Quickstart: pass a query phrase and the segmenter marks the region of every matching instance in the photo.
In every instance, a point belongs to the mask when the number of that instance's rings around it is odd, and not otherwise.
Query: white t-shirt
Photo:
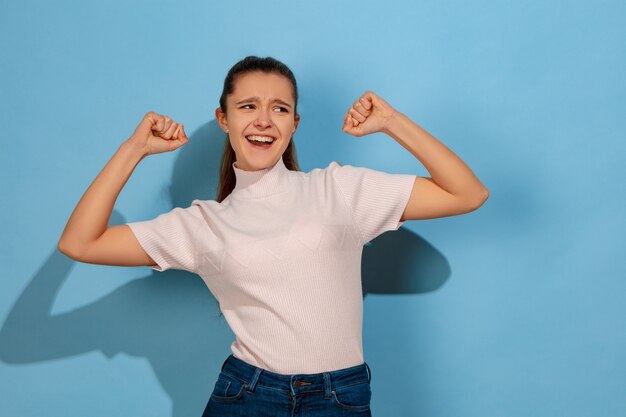
[[[324,169],[316,168],[307,173],[287,170],[281,157],[273,167],[258,171],[244,171],[234,166],[237,187],[221,204],[213,200],[194,200],[189,208],[176,208],[151,220],[128,224],[143,248],[157,264],[150,267],[161,272],[172,268],[192,271],[201,277],[217,300],[226,320],[236,337],[230,348],[234,356],[251,364],[280,374],[319,373],[363,364],[362,331],[363,304],[361,276],[361,257],[364,244],[387,231],[396,230],[403,224],[400,219],[409,199],[416,175],[394,174],[332,162]]]

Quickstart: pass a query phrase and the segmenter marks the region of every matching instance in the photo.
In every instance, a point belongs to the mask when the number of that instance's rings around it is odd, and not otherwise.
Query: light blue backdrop
[[[0,416],[200,416],[233,337],[208,290],[196,276],[176,271],[159,274],[146,268],[111,267],[74,263],[55,249],[63,227],[83,192],[149,109],[185,122],[191,143],[176,152],[149,157],[140,164],[117,201],[111,224],[149,219],[198,198],[213,198],[222,139],[213,116],[227,69],[248,54],[277,56],[294,70],[301,89],[301,125],[295,139],[302,168],[325,167],[331,160],[390,172],[428,175],[422,164],[391,138],[380,134],[357,139],[341,132],[343,113],[362,92],[370,88],[429,131],[462,157],[491,191],[490,199],[479,211],[453,218],[409,222],[399,231],[383,235],[365,250],[364,350],[372,371],[372,408],[375,416],[483,417],[488,416],[626,416],[626,319],[625,202],[626,60],[625,2],[614,1],[424,2],[162,1],[55,2],[6,0],[0,16],[1,211],[0,352]]]

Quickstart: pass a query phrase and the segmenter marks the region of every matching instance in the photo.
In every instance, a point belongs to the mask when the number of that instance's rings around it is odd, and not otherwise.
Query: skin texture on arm
[[[98,264],[127,266],[154,265],[155,263],[145,252],[127,225],[107,227],[116,199],[137,165],[146,156],[156,153],[172,151],[185,144],[188,140],[181,125],[173,122],[170,118],[151,112],[146,114],[132,136],[120,146],[116,152],[85,192],[72,213],[58,243],[58,249],[68,257],[81,262]]]
[[[376,132],[384,132],[393,138],[419,160],[433,177],[417,177],[414,184],[407,206],[400,220],[416,220],[450,216],[462,214],[476,210],[487,200],[489,194],[487,189],[465,163],[452,151],[405,115],[397,111],[381,98],[371,91],[367,91],[354,103],[344,118],[343,131],[357,137]]]
[[[130,228],[117,226],[107,228],[108,221],[118,195],[137,165],[143,157],[141,151],[128,143],[123,143],[84,193],[69,219],[58,244],[59,250],[72,259],[83,262],[96,263],[100,260],[111,266],[115,260],[117,251],[125,252],[139,264],[151,261],[143,251],[132,235]],[[103,236],[101,252],[97,250],[99,245],[95,242]],[[91,255],[95,251],[95,256]]]

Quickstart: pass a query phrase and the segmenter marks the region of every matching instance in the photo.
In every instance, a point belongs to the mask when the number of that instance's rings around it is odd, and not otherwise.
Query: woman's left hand
[[[344,117],[343,131],[354,136],[360,137],[368,134],[385,131],[391,121],[396,115],[397,111],[383,99],[371,91],[366,91],[350,108]]]

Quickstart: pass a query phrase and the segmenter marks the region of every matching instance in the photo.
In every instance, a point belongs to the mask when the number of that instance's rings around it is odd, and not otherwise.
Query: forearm
[[[88,243],[93,241],[102,235],[107,228],[109,219],[116,200],[119,194],[137,165],[145,155],[141,151],[128,142],[124,142],[91,184],[78,202],[67,223],[58,244],[59,249],[65,253],[69,252],[76,253]]]
[[[419,160],[429,172],[433,180],[439,187],[456,196],[470,199],[481,198],[487,195],[488,191],[467,165],[454,153],[442,143],[402,113],[396,112],[395,116],[390,120],[387,126],[383,131],[393,138]]]

